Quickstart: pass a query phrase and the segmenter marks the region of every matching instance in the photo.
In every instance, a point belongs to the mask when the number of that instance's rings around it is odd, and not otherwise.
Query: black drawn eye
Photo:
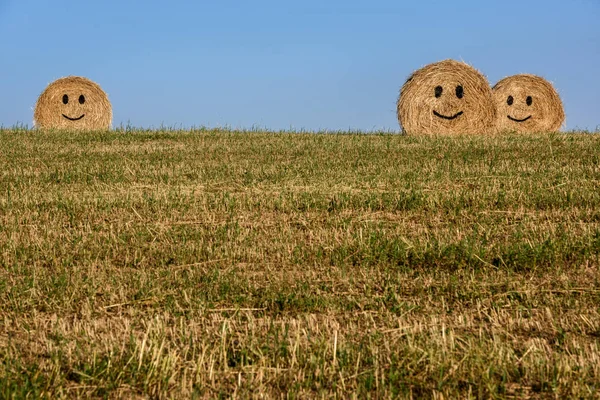
[[[63,104],[66,104],[64,105],[68,104],[69,100],[69,98],[67,94],[65,94],[64,96],[63,94],[62,100]]]
[[[85,103],[85,99],[84,95],[80,95],[78,100],[80,104],[84,104]]]
[[[507,100],[507,104],[510,106],[513,105],[514,101],[514,100],[513,96],[508,96]]]
[[[526,99],[526,104],[529,106],[531,106],[533,101],[532,97],[530,96],[529,95]]]
[[[457,98],[462,99],[464,95],[464,90],[462,86],[460,85],[456,87],[456,94]]]
[[[443,90],[442,86],[437,86],[435,89],[435,97],[437,98],[441,97],[441,96],[443,92]]]

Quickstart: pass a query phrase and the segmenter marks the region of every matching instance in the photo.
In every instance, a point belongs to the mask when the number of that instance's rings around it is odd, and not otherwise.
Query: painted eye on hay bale
[[[84,77],[69,76],[52,82],[41,94],[36,104],[34,114],[34,125],[39,128],[75,130],[99,130],[110,129],[112,118],[112,107],[106,94],[99,85]]]
[[[493,130],[496,117],[496,113],[489,84],[485,77],[472,67],[464,63],[451,60],[446,60],[428,65],[414,72],[407,80],[401,90],[397,105],[397,114],[399,122],[405,132],[412,134],[482,134]]]

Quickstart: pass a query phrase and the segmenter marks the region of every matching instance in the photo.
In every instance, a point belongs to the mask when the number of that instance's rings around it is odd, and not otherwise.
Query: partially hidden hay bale
[[[504,78],[492,88],[494,98],[498,112],[497,127],[498,131],[533,132],[540,132],[559,131],[565,120],[565,115],[563,105],[559,95],[550,82],[538,76],[527,74],[521,74]]]
[[[87,78],[74,76],[68,76],[54,81],[41,93],[36,104],[34,114],[34,125],[39,128],[50,129],[81,130],[101,130],[110,129],[112,120],[112,108],[107,96],[100,86]]]
[[[485,76],[472,67],[465,63],[452,60],[446,60],[428,65],[414,72],[407,80],[401,90],[397,105],[397,114],[399,122],[405,132],[409,134],[424,134],[428,135],[441,134],[447,135],[464,134],[482,134],[493,131],[496,117],[496,112],[490,86]]]

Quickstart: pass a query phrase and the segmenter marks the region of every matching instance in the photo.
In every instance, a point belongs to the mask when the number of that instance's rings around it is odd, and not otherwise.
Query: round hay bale
[[[550,82],[538,76],[527,74],[521,74],[504,78],[495,85],[492,90],[498,112],[497,127],[498,131],[533,132],[539,132],[558,131],[564,123],[565,115],[562,102],[557,92]]]
[[[452,60],[446,60],[428,65],[414,72],[407,80],[401,90],[397,105],[397,114],[399,122],[405,132],[411,134],[442,134],[446,135],[463,134],[482,134],[493,130],[496,117],[496,112],[489,83],[483,74],[465,63]]]
[[[36,104],[34,114],[34,125],[39,128],[50,129],[85,130],[101,130],[110,129],[112,120],[112,108],[107,96],[100,86],[87,78],[74,76],[68,76],[54,81],[41,93]]]

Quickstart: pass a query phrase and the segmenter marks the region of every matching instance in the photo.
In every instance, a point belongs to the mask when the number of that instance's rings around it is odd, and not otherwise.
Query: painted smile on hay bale
[[[523,119],[518,119],[514,118],[509,115],[508,114],[508,119],[512,120],[512,121],[520,123],[524,122],[528,120],[532,117],[531,115]]]
[[[73,118],[68,116],[64,114],[62,114],[63,117],[71,121],[76,121],[81,120],[86,115],[84,114],[76,118]],[[69,103],[69,98],[67,94],[63,94],[62,101],[65,106]],[[79,104],[83,105],[85,102],[85,95],[81,94],[78,99]]]
[[[73,121],[77,121],[82,119],[85,115],[86,114],[82,114],[80,117],[74,118],[68,117],[67,115],[63,114],[62,115],[63,117],[69,120]]]
[[[453,120],[457,118],[463,114],[463,110],[451,116],[447,116],[439,113],[437,111],[433,110],[433,114],[438,117],[444,119],[449,120]],[[462,85],[458,85],[455,90],[456,97],[461,100],[464,96],[464,90]],[[443,87],[442,86],[439,86],[435,87],[434,92],[436,98],[440,98],[442,95],[443,91]]]
[[[513,117],[507,114],[507,118],[515,122],[520,123],[524,122],[528,120],[533,116],[531,114],[527,117],[522,119],[518,119]],[[512,106],[514,102],[514,97],[510,94],[507,99],[507,102],[508,106]],[[533,100],[532,96],[527,96],[526,101],[527,106],[531,106],[533,102]]]
[[[463,112],[461,111],[457,113],[452,116],[446,116],[441,114],[434,110],[433,113],[437,117],[449,120],[457,119],[456,118],[463,114]]]

